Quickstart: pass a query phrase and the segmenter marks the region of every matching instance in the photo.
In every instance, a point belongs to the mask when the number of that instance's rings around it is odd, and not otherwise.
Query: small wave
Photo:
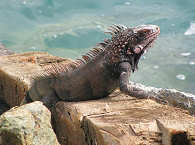
[[[183,52],[185,53],[180,53],[181,56],[188,56],[192,54],[189,52]]]
[[[180,80],[185,80],[186,78],[187,77],[183,74],[179,74],[175,76],[177,77],[176,78]]]
[[[126,5],[131,5],[131,3],[127,1],[128,2],[123,3]]]
[[[190,35],[195,34],[195,23],[191,23],[190,26],[184,34],[185,35]]]
[[[158,65],[154,65],[153,68],[155,69],[159,69],[159,66]]]

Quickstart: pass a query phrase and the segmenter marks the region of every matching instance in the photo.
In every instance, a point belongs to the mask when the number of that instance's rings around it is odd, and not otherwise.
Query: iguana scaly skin
[[[160,27],[153,25],[143,25],[132,28],[127,27],[119,25],[114,25],[109,28],[109,32],[112,36],[111,39],[104,40],[104,42],[98,44],[99,47],[94,48],[85,55],[82,56],[82,59],[78,59],[70,63],[65,65],[61,64],[54,64],[45,70],[45,73],[42,73],[35,77],[34,83],[30,91],[29,90],[29,95],[32,100],[42,100],[46,105],[50,105],[54,103],[58,100],[71,101],[77,101],[95,99],[107,96],[109,94],[114,90],[119,87],[121,91],[127,94],[137,97],[143,97],[145,93],[136,88],[131,88],[129,81],[130,73],[135,71],[137,68],[138,62],[143,53],[146,52],[151,45],[160,33]]]

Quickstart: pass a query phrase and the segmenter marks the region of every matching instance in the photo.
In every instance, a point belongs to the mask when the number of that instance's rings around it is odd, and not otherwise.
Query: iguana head
[[[131,52],[132,51],[134,53],[139,54],[139,53],[147,51],[150,46],[151,48],[151,45],[157,37],[158,36],[160,32],[160,28],[158,26],[154,25],[140,25],[140,26],[133,28],[133,34],[135,34],[131,37],[129,37],[133,40],[130,40],[128,44],[129,44],[128,46]]]
[[[134,71],[137,67],[140,58],[144,52],[146,52],[151,45],[156,39],[160,32],[160,28],[158,26],[154,25],[141,25],[133,28],[129,28],[124,26],[114,25],[109,28],[110,32],[109,32],[112,36],[112,38],[108,40],[105,40],[105,42],[101,44],[104,45],[106,51],[108,55],[106,56],[108,56],[107,60],[111,63],[117,63],[121,62],[126,61],[130,63],[132,67],[132,71]]]

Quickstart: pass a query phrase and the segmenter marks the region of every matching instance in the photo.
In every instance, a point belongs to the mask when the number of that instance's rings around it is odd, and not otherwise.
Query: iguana
[[[39,74],[34,77],[34,82],[29,92],[29,96],[33,101],[38,100],[42,100],[47,106],[53,104],[58,100],[71,101],[78,101],[95,99],[107,96],[114,90],[119,87],[121,91],[129,95],[137,97],[141,97],[145,95],[143,92],[136,88],[131,88],[129,81],[130,73],[135,71],[138,67],[138,63],[140,58],[148,49],[160,33],[160,28],[155,25],[142,25],[132,28],[120,25],[114,25],[108,28],[112,38],[104,40],[104,42],[100,43],[86,54],[82,56],[82,59],[78,59],[68,64],[54,64],[47,68],[44,72]]]

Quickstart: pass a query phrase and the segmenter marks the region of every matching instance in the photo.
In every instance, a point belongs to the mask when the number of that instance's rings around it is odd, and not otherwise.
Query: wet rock
[[[155,101],[148,99],[144,99],[138,100],[132,97],[122,94],[118,90],[106,98],[97,100],[90,101],[74,102],[59,102],[57,103],[53,112],[55,124],[54,125],[59,142],[63,145],[83,145],[87,144],[92,145],[133,145],[137,144],[148,145],[163,145],[161,144],[170,145],[182,144],[189,145],[195,145],[195,117],[192,117],[188,112],[181,109],[157,103]]]
[[[20,107],[16,107],[6,112],[0,116],[0,145],[59,145],[55,133],[54,133],[50,123],[51,119],[51,114],[47,108],[40,102],[37,101]]]

